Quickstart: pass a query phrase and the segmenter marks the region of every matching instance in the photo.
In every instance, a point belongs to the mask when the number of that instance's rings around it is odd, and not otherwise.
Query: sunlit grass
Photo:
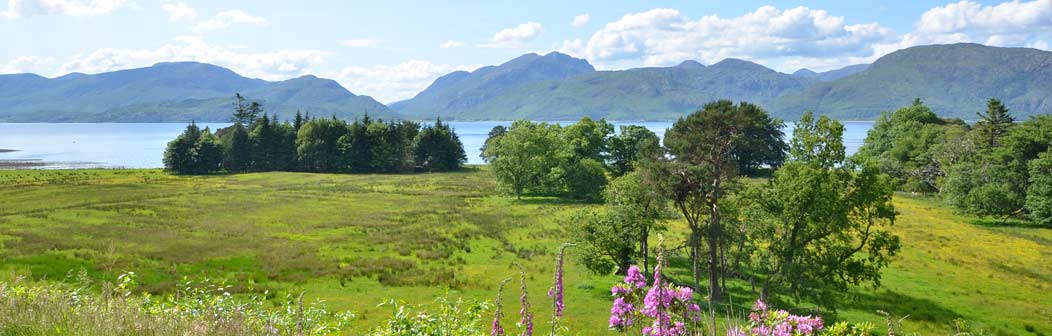
[[[441,295],[490,301],[501,279],[518,276],[512,262],[523,263],[528,269],[530,295],[542,330],[551,308],[545,293],[550,285],[555,250],[564,241],[568,215],[581,208],[596,206],[546,198],[515,199],[500,194],[490,173],[476,168],[456,173],[405,175],[346,175],[283,173],[195,176],[174,176],[147,170],[0,171],[0,269],[8,277],[28,274],[33,281],[63,281],[71,271],[85,270],[90,278],[111,281],[125,271],[136,271],[143,291],[169,293],[183,278],[223,280],[233,285],[232,291],[244,294],[269,292],[278,297],[305,292],[308,299],[324,299],[333,308],[357,311],[356,333],[391,316],[390,308],[376,305],[392,297],[412,304],[429,302]],[[901,213],[895,226],[904,248],[886,272],[883,288],[853,290],[854,300],[842,303],[838,318],[883,322],[879,309],[897,316],[911,315],[904,322],[905,332],[949,333],[953,319],[962,319],[1003,334],[1026,334],[1025,326],[1052,335],[1052,229],[976,225],[974,220],[955,215],[934,201],[901,195],[894,202]],[[567,267],[566,320],[575,334],[604,334],[609,310],[609,288],[619,277],[594,275],[572,262]],[[745,307],[755,297],[748,283],[730,282],[735,303]],[[670,274],[684,282],[690,277],[682,257],[673,257]],[[672,220],[673,230],[665,234],[670,245],[677,245],[684,235],[681,221]],[[506,291],[506,302],[514,302],[515,291]],[[508,314],[506,325],[514,326],[515,314]]]

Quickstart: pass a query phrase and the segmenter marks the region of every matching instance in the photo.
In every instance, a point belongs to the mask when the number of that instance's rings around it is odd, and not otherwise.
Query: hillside
[[[222,122],[228,119],[233,95],[238,92],[253,100],[261,101],[268,113],[276,113],[283,118],[288,118],[297,110],[310,111],[313,115],[351,117],[367,112],[380,117],[394,117],[393,113],[385,106],[367,96],[354,95],[334,81],[310,76],[275,82],[246,78],[228,69],[208,64],[189,62],[161,63],[149,67],[89,75],[76,73],[50,79],[30,74],[0,75],[0,122],[183,122],[194,120],[205,122]]]
[[[834,81],[817,83],[803,92],[791,93],[777,99],[767,107],[774,113],[783,116],[796,116],[806,110],[850,120],[873,120],[883,111],[889,111],[907,104],[915,98],[920,98],[938,114],[945,117],[974,118],[976,112],[984,108],[987,98],[1001,99],[1016,116],[1052,113],[1052,52],[1026,48],[1004,48],[962,43],[962,44],[918,46],[897,51],[880,58],[864,71]]]
[[[751,62],[734,59],[728,59],[707,67],[691,60],[672,67],[639,68],[620,71],[596,71],[546,80],[530,80],[515,86],[505,86],[499,92],[487,91],[481,87],[474,86],[462,92],[458,85],[450,85],[451,81],[466,80],[467,75],[454,73],[439,79],[428,89],[410,101],[397,103],[398,111],[412,117],[435,115],[455,120],[507,120],[523,118],[542,120],[576,119],[585,116],[622,120],[667,120],[692,112],[705,103],[720,98],[765,103],[786,92],[804,90],[813,80],[780,73]],[[440,92],[444,95],[462,98],[452,103],[424,104],[417,100],[430,101],[433,92]],[[563,62],[586,62],[563,55]],[[464,97],[485,97],[485,99],[464,99]],[[507,63],[495,69],[502,72]]]
[[[500,97],[526,84],[540,81],[565,79],[582,74],[595,72],[594,68],[585,60],[573,58],[564,54],[553,52],[542,56],[531,53],[516,58],[498,66],[487,66],[471,72],[459,71],[448,74],[437,79],[426,89],[418,94],[412,99],[391,104],[391,108],[402,114],[416,119],[430,119],[436,117],[455,118],[465,111],[474,109],[496,97]]]
[[[806,68],[798,70],[792,74],[795,76],[813,79],[819,81],[831,81],[846,77],[853,74],[863,71],[869,67],[869,64],[858,64],[854,65],[851,65],[841,68],[819,73]]]

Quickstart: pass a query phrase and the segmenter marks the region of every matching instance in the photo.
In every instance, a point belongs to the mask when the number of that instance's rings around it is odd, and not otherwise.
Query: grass
[[[29,281],[65,281],[69,273],[84,270],[90,278],[112,281],[122,272],[135,271],[142,290],[158,294],[174,292],[183,278],[226,281],[238,295],[266,293],[278,298],[305,292],[307,300],[322,299],[333,309],[350,309],[358,314],[350,333],[359,334],[392,315],[392,308],[376,306],[387,299],[400,299],[410,304],[427,303],[442,295],[490,301],[501,279],[518,276],[512,262],[522,263],[528,269],[530,298],[536,311],[538,330],[544,330],[551,307],[545,293],[550,286],[555,252],[565,238],[563,227],[569,214],[588,205],[543,198],[516,199],[497,193],[493,178],[485,170],[471,169],[455,173],[407,175],[342,175],[283,173],[199,176],[173,176],[151,170],[0,171],[0,277],[29,276]],[[883,323],[877,309],[905,317],[902,331],[947,335],[958,318],[997,334],[1052,334],[1052,229],[977,225],[973,219],[958,216],[931,200],[901,195],[894,200],[900,213],[896,227],[904,248],[886,272],[880,289],[860,288],[849,293],[852,299],[841,304],[838,319]],[[566,325],[579,334],[606,334],[610,285],[620,279],[613,276],[594,276],[571,261],[566,267]],[[756,297],[745,283],[730,284],[735,302],[747,303]],[[514,326],[517,290],[506,290],[507,325]],[[686,278],[687,272],[681,258],[672,257],[672,275]],[[670,243],[681,237],[681,231],[667,234]]]

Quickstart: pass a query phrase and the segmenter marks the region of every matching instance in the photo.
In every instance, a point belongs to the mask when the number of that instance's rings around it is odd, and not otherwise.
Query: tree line
[[[1015,120],[1008,109],[998,99],[989,99],[985,110],[977,112],[977,121],[972,125],[961,120],[940,118],[919,100],[893,112],[884,113],[867,136],[865,142],[853,159],[858,162],[875,166],[896,179],[896,188],[903,191],[936,195],[961,213],[980,216],[989,216],[1005,221],[1010,219],[1025,220],[1041,225],[1052,225],[1052,145],[1052,116],[1040,115],[1021,122]]]
[[[520,120],[507,129],[494,128],[483,152],[500,184],[517,195],[593,196],[606,202],[603,208],[578,212],[566,226],[577,244],[583,264],[597,273],[617,272],[623,274],[637,259],[648,269],[650,235],[667,229],[666,225],[680,220],[689,231],[682,244],[690,266],[693,287],[714,302],[724,302],[728,278],[747,280],[760,287],[762,297],[777,293],[829,305],[852,284],[878,283],[881,270],[899,249],[899,239],[888,231],[896,215],[891,203],[895,181],[878,169],[846,159],[842,137],[844,125],[832,119],[805,114],[797,124],[788,143],[783,132],[785,124],[754,104],[720,100],[676,121],[659,142],[655,134],[626,125],[618,135],[602,121],[586,119],[568,127]],[[573,180],[586,173],[585,183]],[[567,175],[567,167],[578,172]]]
[[[411,121],[385,121],[368,117],[348,122],[334,118],[315,118],[297,112],[293,120],[282,122],[276,116],[267,116],[259,102],[248,102],[238,93],[233,104],[232,125],[212,132],[208,127],[201,129],[192,121],[178,137],[168,143],[162,160],[167,171],[183,174],[200,174],[216,172],[283,171],[369,173],[393,173],[417,171],[450,171],[458,169],[467,161],[463,146],[455,131],[440,119],[430,126]]]

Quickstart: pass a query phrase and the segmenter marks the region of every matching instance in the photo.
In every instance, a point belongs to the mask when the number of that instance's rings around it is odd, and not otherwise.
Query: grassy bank
[[[440,174],[398,175],[344,175],[273,173],[184,177],[167,175],[155,170],[75,170],[67,171],[0,171],[0,269],[4,280],[27,274],[30,281],[66,281],[68,274],[84,269],[91,278],[111,281],[125,271],[135,271],[142,290],[154,293],[171,293],[185,277],[229,282],[240,295],[264,293],[277,297],[305,292],[307,300],[324,299],[331,308],[357,311],[354,332],[364,330],[391,315],[391,307],[376,307],[387,298],[413,303],[426,303],[441,295],[489,301],[501,279],[518,275],[511,262],[523,263],[530,273],[529,288],[541,327],[550,311],[544,294],[550,286],[554,254],[566,237],[561,227],[570,213],[591,205],[546,198],[515,199],[498,193],[489,172],[477,170]],[[1004,334],[1052,333],[1052,229],[977,226],[928,200],[900,195],[895,202],[901,214],[896,225],[905,248],[886,272],[882,289],[857,289],[838,312],[841,319],[883,322],[878,310],[905,317],[904,331],[948,333],[955,318]],[[571,262],[567,268],[567,325],[578,334],[604,334],[609,310],[609,287],[618,277],[593,275]],[[755,298],[746,283],[732,285],[733,299],[743,303]],[[517,311],[512,290],[505,303]],[[673,274],[684,276],[687,270],[674,264]],[[670,232],[668,240],[679,239],[681,232]]]

